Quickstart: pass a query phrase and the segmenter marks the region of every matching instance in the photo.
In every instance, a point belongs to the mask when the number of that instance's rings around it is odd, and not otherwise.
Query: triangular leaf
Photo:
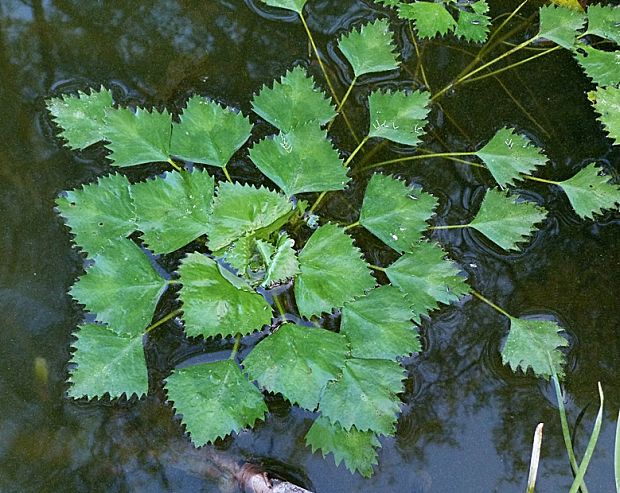
[[[256,420],[263,419],[268,410],[260,391],[246,379],[235,362],[231,360],[222,360],[175,370],[166,380],[165,387],[169,401],[173,402],[173,406],[176,412],[182,415],[182,421],[195,446],[199,447],[234,432],[239,432],[244,428],[255,424]]]
[[[579,30],[583,28],[586,18],[584,13],[572,9],[551,5],[544,5],[539,8],[540,23],[538,36],[542,37],[554,42],[563,47],[568,49],[572,48],[575,43]]]
[[[172,119],[170,114],[166,111],[161,113],[155,110],[149,111],[138,107],[135,112],[125,108],[107,108],[105,114],[105,126],[104,131],[105,139],[109,142],[105,145],[112,153],[108,156],[114,166],[125,167],[153,162],[168,161],[169,153]]]
[[[414,21],[416,30],[418,34],[421,38],[433,38],[438,34],[442,36],[455,29],[457,25],[454,19],[443,4],[425,1],[418,1],[411,4],[401,4],[399,8],[399,17],[403,19]]]
[[[445,253],[438,245],[426,242],[420,242],[411,249],[411,253],[407,253],[386,269],[386,273],[391,282],[405,293],[416,315],[413,320],[419,321],[421,316],[439,307],[439,303],[448,304],[454,302],[469,292],[469,286],[465,283],[465,278],[459,275],[460,269],[452,262],[445,259]]]
[[[141,332],[134,336],[120,335],[106,326],[91,324],[86,324],[79,327],[76,333],[77,341],[71,345],[76,349],[70,362],[78,366],[70,370],[68,382],[72,384],[68,389],[68,393],[71,397],[78,398],[85,397],[89,398],[100,397],[107,393],[114,399],[124,394],[129,398],[134,394],[141,398],[148,390],[148,375],[144,353]]]
[[[529,139],[522,135],[516,133],[514,129],[501,128],[485,146],[475,153],[485,164],[497,182],[501,187],[513,185],[515,180],[522,179],[520,175],[528,175],[538,167],[545,164],[547,159],[541,150],[531,143]]]
[[[221,167],[225,167],[232,156],[247,141],[251,134],[252,126],[248,118],[228,108],[224,108],[215,102],[199,96],[194,96],[188,100],[186,107],[179,116],[180,122],[173,124],[170,152],[173,155],[185,160]]]
[[[209,221],[209,215],[213,196],[214,180],[206,171],[196,169],[191,172],[176,172],[166,173],[161,177],[132,185],[131,192],[136,208],[137,228],[143,232],[143,239],[150,249],[157,253],[167,253],[177,250],[207,232],[206,225]]]
[[[308,76],[304,68],[298,66],[289,71],[279,81],[274,82],[273,88],[264,87],[259,94],[255,96],[252,102],[253,110],[267,121],[283,132],[288,132],[294,128],[307,123],[315,122],[322,126],[336,116],[336,111],[323,91],[318,90],[312,77]]]
[[[301,14],[303,10],[305,3],[306,5],[307,0],[261,0],[266,4],[273,7],[277,7],[293,11],[299,14]]]
[[[620,30],[618,27],[620,23],[620,7],[608,5],[593,4],[588,6],[587,13],[588,23],[587,34],[592,34],[614,42],[620,45]]]
[[[593,82],[599,86],[615,85],[620,83],[620,51],[611,52],[599,50],[588,45],[581,43],[575,52],[575,56],[578,62],[586,74]]]
[[[609,182],[610,177],[602,174],[601,170],[593,163],[578,172],[578,173],[569,179],[558,183],[567,195],[570,202],[576,213],[583,219],[593,219],[595,214],[601,214],[604,209],[614,209],[620,201],[620,187]]]
[[[338,424],[348,431],[354,427],[360,431],[371,431],[384,435],[392,435],[395,431],[396,417],[400,410],[399,401],[397,394],[404,390],[403,381],[405,377],[404,368],[394,361],[375,359],[354,359],[347,360],[339,379],[328,384],[321,398],[319,408],[322,414],[329,419],[332,424]]]
[[[151,321],[159,299],[166,288],[166,282],[156,271],[144,252],[130,240],[116,240],[118,241],[93,257],[94,262],[71,288],[70,293],[74,299],[85,306],[87,310],[95,314],[97,321],[108,324],[117,334],[128,334],[134,336],[141,334]]]
[[[271,323],[271,308],[262,296],[254,291],[239,278],[231,279],[232,274],[227,274],[215,261],[204,255],[193,252],[183,259],[179,268],[180,281],[183,285],[180,291],[179,296],[183,304],[183,316],[186,334],[191,337],[204,337],[227,336],[239,333],[245,335],[258,330]]]
[[[535,204],[527,201],[520,201],[517,196],[510,196],[508,192],[490,188],[486,193],[476,217],[469,225],[477,230],[505,250],[518,249],[517,244],[522,242],[536,230],[534,225],[544,220],[546,216],[546,211]]]
[[[280,393],[292,403],[311,411],[317,407],[321,393],[328,382],[336,379],[344,364],[347,351],[346,339],[341,335],[323,329],[309,328],[290,323],[282,326],[274,333],[261,341],[242,362],[251,380],[256,380],[260,386],[272,392]]]
[[[346,336],[351,344],[351,353],[353,357],[373,359],[393,359],[421,351],[421,346],[418,333],[411,321],[414,314],[404,294],[396,287],[386,285],[372,290],[365,296],[345,305],[342,311],[340,333]]]
[[[67,141],[67,145],[73,149],[83,149],[104,139],[102,129],[104,125],[105,108],[111,108],[113,103],[111,91],[102,87],[97,91],[91,89],[89,94],[78,91],[78,95],[63,95],[57,98],[52,98],[47,101],[47,108],[56,123],[62,130],[59,135]]]
[[[380,447],[380,443],[374,433],[369,431],[363,432],[358,431],[354,428],[348,431],[344,430],[341,426],[332,424],[326,417],[318,417],[307,433],[305,439],[307,445],[311,447],[313,453],[320,449],[323,457],[330,453],[334,454],[334,460],[337,466],[344,460],[345,465],[351,473],[359,472],[363,476],[367,478],[371,477],[373,473],[373,465],[377,464],[377,453],[376,448]]]
[[[278,239],[274,253],[265,261],[267,268],[262,286],[267,286],[293,278],[300,272],[299,267],[299,263],[294,248],[294,240],[285,235],[281,235]]]
[[[250,158],[259,169],[266,176],[282,189],[287,196],[305,192],[317,192],[339,190],[343,190],[350,177],[346,177],[347,169],[339,155],[327,138],[327,133],[315,124],[311,123],[296,128],[287,133],[281,133],[277,136],[260,141],[250,149]]]
[[[375,283],[367,265],[361,257],[360,251],[354,246],[351,238],[339,227],[333,224],[328,224],[318,228],[309,239],[299,255],[300,268],[301,272],[295,283],[295,297],[300,314],[305,317],[309,317],[341,307],[347,302],[356,297],[361,296],[368,290],[374,287]]]
[[[386,19],[378,19],[374,22],[365,24],[358,30],[353,30],[339,39],[338,46],[353,68],[356,78],[364,74],[394,70],[399,67],[393,36]]]
[[[492,19],[487,14],[489,9],[486,0],[479,0],[470,4],[471,11],[467,10],[459,10],[459,15],[455,32],[455,36],[464,38],[466,41],[477,42],[484,42],[487,38]]]
[[[503,363],[508,365],[516,372],[519,368],[525,372],[530,367],[536,376],[548,378],[552,375],[549,358],[555,372],[560,376],[564,375],[563,368],[565,357],[559,348],[568,346],[568,341],[557,333],[563,330],[557,323],[549,321],[526,320],[510,317],[511,326],[508,337],[501,352]]]
[[[360,222],[363,226],[389,246],[399,252],[409,251],[413,245],[419,241],[423,232],[428,228],[427,220],[431,217],[438,202],[436,198],[420,189],[408,187],[398,179],[378,174],[371,177],[366,190],[360,216]]]
[[[588,96],[593,105],[596,112],[600,114],[599,120],[603,125],[608,134],[609,138],[613,140],[614,145],[620,144],[620,88],[614,87],[600,87],[595,91],[591,91]]]
[[[98,178],[97,182],[85,185],[78,189],[67,192],[56,200],[57,207],[66,224],[75,236],[74,242],[90,256],[101,251],[118,240],[126,237],[136,229],[134,205],[129,191],[130,183],[124,175],[113,174]]]

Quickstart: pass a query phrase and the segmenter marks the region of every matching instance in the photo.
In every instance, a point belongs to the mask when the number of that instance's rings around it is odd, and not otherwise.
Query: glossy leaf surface
[[[595,35],[614,42],[620,46],[620,30],[618,27],[620,23],[620,6],[593,4],[588,6],[587,12],[588,24],[587,33]]]
[[[399,17],[413,21],[417,32],[421,38],[432,38],[438,35],[442,36],[455,29],[457,25],[454,19],[443,4],[427,1],[416,1],[415,3],[407,4],[401,4],[399,8]]]
[[[428,106],[430,99],[429,93],[421,91],[412,92],[398,91],[393,92],[377,90],[371,93],[369,97],[370,126],[369,137],[384,138],[394,142],[410,146],[415,146],[420,143],[420,137],[425,133],[424,128],[427,123],[427,116],[430,110]]]
[[[581,170],[571,178],[558,183],[567,195],[570,202],[576,213],[583,219],[593,219],[595,214],[600,214],[606,209],[615,209],[620,201],[620,186],[609,183],[610,177],[604,174],[596,165],[592,163]]]
[[[592,101],[595,111],[600,114],[599,120],[608,133],[609,138],[613,140],[614,145],[620,144],[620,88],[614,87],[607,87],[605,88],[598,88],[588,94],[589,99]]]
[[[455,32],[456,36],[472,42],[484,42],[487,38],[491,23],[491,20],[488,14],[489,8],[486,0],[479,0],[470,4],[470,10],[463,9],[459,11],[459,15]]]
[[[539,36],[554,42],[563,47],[569,49],[573,47],[579,31],[584,26],[586,19],[585,15],[581,12],[572,9],[551,5],[546,5],[539,8],[540,23],[539,30]]]
[[[575,53],[576,59],[588,77],[599,86],[607,86],[620,84],[620,51],[612,51],[614,52],[600,50],[585,44],[580,44]]]
[[[285,235],[281,235],[278,239],[274,250],[269,257],[264,260],[267,268],[262,285],[267,286],[293,278],[300,272],[299,263],[294,246],[294,240]]]

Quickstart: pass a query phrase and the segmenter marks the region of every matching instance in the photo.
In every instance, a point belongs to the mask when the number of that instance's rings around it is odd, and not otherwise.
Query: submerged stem
[[[500,313],[508,318],[512,318],[510,314],[494,303],[489,300],[480,293],[472,289],[471,292],[474,296],[482,301]]]
[[[146,329],[145,328],[144,334],[148,334],[149,333],[156,328],[167,322],[175,317],[184,311],[181,309],[177,309],[167,315],[150,326]]]
[[[368,141],[370,138],[369,136],[365,136],[360,142],[356,148],[350,155],[347,159],[344,164],[345,167],[348,167],[351,162],[357,154]]]
[[[316,209],[322,200],[328,192],[327,191],[323,191],[317,198],[309,210],[309,213],[313,213]]]
[[[472,156],[476,154],[475,152],[446,152],[442,153],[418,154],[411,156],[407,156],[372,164],[364,167],[359,170],[362,171],[386,165],[416,160],[431,158],[450,158],[462,156]],[[472,166],[479,167],[485,167],[477,163],[473,163],[462,161]]]
[[[237,333],[235,337],[235,341],[230,357],[229,355],[229,360],[234,360],[238,352],[240,345],[241,338],[241,334]]]

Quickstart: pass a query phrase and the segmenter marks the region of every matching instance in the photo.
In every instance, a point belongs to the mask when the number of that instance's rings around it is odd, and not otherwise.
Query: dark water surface
[[[257,6],[258,0],[155,1],[1,0],[0,5],[0,175],[2,223],[0,254],[0,492],[93,491],[229,491],[227,482],[210,479],[200,451],[191,448],[160,391],[161,380],[176,363],[205,352],[207,346],[190,346],[173,325],[157,334],[147,353],[152,368],[150,396],[137,402],[76,402],[63,398],[71,333],[83,316],[65,292],[82,270],[82,259],[71,247],[68,233],[54,213],[53,202],[58,193],[110,171],[100,146],[75,156],[61,146],[43,106],[46,96],[102,84],[112,87],[120,100],[179,109],[191,92],[206,95],[250,113],[251,95],[295,64],[304,64],[322,82],[316,60],[310,61],[305,33],[295,17]],[[516,375],[501,365],[499,350],[508,321],[477,300],[466,299],[458,306],[441,309],[423,326],[424,352],[406,363],[410,371],[396,438],[383,438],[376,475],[368,481],[309,451],[302,440],[312,417],[272,397],[270,417],[254,429],[217,444],[236,459],[257,461],[317,492],[524,492],[533,431],[538,422],[545,422],[539,492],[565,492],[571,483],[552,386],[529,376]],[[597,408],[596,381],[602,382],[606,399],[605,422],[587,479],[591,493],[613,491],[613,434],[620,398],[617,373],[620,366],[619,328],[620,216],[614,211],[593,221],[579,221],[559,189],[527,183],[526,194],[548,207],[551,216],[524,253],[505,255],[476,235],[457,231],[433,234],[470,275],[473,285],[515,316],[532,316],[558,320],[570,335],[567,409],[572,422],[585,410],[576,432],[578,453],[583,452]],[[593,160],[618,177],[620,152],[612,149],[587,102],[585,92],[591,88],[567,53],[559,51],[500,78],[464,86],[432,109],[430,132],[423,145],[436,151],[473,149],[504,125],[514,125],[544,147],[551,161],[541,176],[562,180]],[[440,219],[452,223],[469,220],[491,178],[484,172],[446,161],[432,159],[384,169],[423,186],[441,199]],[[362,20],[376,17],[380,10],[361,0],[310,0],[306,15],[320,47],[331,57],[330,68],[342,95],[352,75],[334,45],[339,33]],[[449,40],[426,44],[425,61],[433,90],[442,86],[466,64],[475,47]],[[411,74],[416,62],[405,28],[394,23],[406,62],[403,71],[360,81],[350,113],[363,129],[363,103],[371,86],[418,87]],[[367,177],[362,176],[357,186],[325,203],[324,214],[336,221],[354,222]],[[258,177],[242,151],[230,167],[234,178],[255,181]],[[348,153],[355,146],[341,123],[332,134],[335,144]],[[368,251],[380,247],[369,235],[356,231],[356,241]],[[371,159],[386,160],[403,149],[386,145]],[[513,2],[491,2],[493,16],[506,12]],[[383,250],[368,259],[375,263],[391,261],[389,254]],[[509,40],[517,43],[525,39],[522,31]]]

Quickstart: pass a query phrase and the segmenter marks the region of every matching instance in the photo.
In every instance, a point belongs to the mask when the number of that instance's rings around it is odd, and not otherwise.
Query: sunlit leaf
[[[517,244],[525,241],[535,230],[535,224],[539,223],[545,219],[546,211],[531,202],[519,200],[518,196],[510,196],[507,192],[489,188],[484,198],[476,216],[470,225],[505,250],[518,249]]]
[[[361,251],[354,246],[351,238],[339,227],[333,224],[328,224],[318,228],[309,239],[299,255],[300,273],[295,282],[295,297],[300,314],[305,317],[309,317],[341,307],[347,302],[363,294],[374,286],[375,282],[367,265],[361,257]]]
[[[71,345],[76,349],[72,356],[71,363],[78,365],[69,372],[68,382],[72,384],[67,391],[70,396],[76,398],[86,397],[90,398],[101,397],[107,393],[114,399],[125,394],[128,398],[135,394],[141,398],[148,390],[148,377],[141,332],[134,336],[120,335],[106,326],[91,324],[86,324],[79,327],[76,333],[77,341]]]
[[[305,439],[307,445],[311,447],[313,453],[320,449],[323,457],[332,452],[337,467],[344,459],[344,464],[351,473],[359,472],[364,477],[371,477],[373,473],[372,467],[377,464],[377,453],[376,448],[380,447],[380,443],[374,433],[369,431],[363,432],[357,431],[354,427],[347,431],[338,425],[334,425],[326,417],[318,417],[307,433]]]
[[[369,137],[385,138],[392,141],[410,146],[416,146],[420,141],[420,137],[425,133],[424,128],[427,123],[427,116],[430,110],[428,106],[430,99],[429,93],[424,91],[408,92],[403,91],[387,92],[376,90],[369,95],[370,126]]]
[[[470,10],[459,10],[459,14],[455,31],[455,35],[468,41],[477,42],[484,42],[487,38],[492,19],[487,15],[489,9],[486,0],[478,0],[469,5]]]
[[[591,101],[596,112],[600,114],[599,120],[603,125],[608,134],[609,138],[613,140],[614,145],[620,144],[620,88],[611,87],[600,87],[595,90],[590,92],[588,96]]]
[[[118,240],[126,237],[136,229],[134,204],[129,192],[130,183],[124,175],[112,174],[98,179],[96,183],[87,184],[78,189],[67,192],[56,200],[58,211],[73,234],[75,243],[91,256],[114,244]]]
[[[421,351],[421,346],[418,333],[411,320],[414,314],[404,294],[396,287],[389,285],[385,285],[372,290],[365,296],[346,304],[342,310],[340,333],[346,336],[350,342],[352,355],[357,358],[380,359],[393,359]]]
[[[293,278],[300,272],[299,267],[299,262],[294,248],[294,240],[285,235],[281,235],[278,239],[275,250],[265,261],[267,268],[262,285],[267,286]]]
[[[576,59],[587,75],[596,85],[601,86],[616,85],[620,83],[620,51],[616,51],[610,52],[597,49],[585,44],[579,44],[578,48],[575,52]]]
[[[346,175],[347,169],[338,153],[328,139],[325,131],[315,124],[311,123],[296,128],[287,133],[281,133],[277,136],[265,139],[254,145],[250,150],[250,158],[260,170],[266,176],[282,189],[287,196],[305,192],[317,192],[339,190],[343,190],[349,179]]]
[[[213,197],[214,180],[206,171],[196,169],[191,172],[186,171],[166,173],[161,177],[132,185],[130,190],[135,203],[137,228],[142,231],[145,243],[156,253],[167,253],[177,250],[207,232],[206,225],[210,219],[211,202]]]
[[[103,132],[105,108],[111,108],[113,103],[112,94],[110,90],[101,87],[98,91],[91,89],[89,94],[80,91],[75,95],[64,95],[50,99],[46,102],[48,110],[51,114],[55,122],[61,129],[60,136],[66,140],[69,148],[76,149],[83,149],[103,139]]]
[[[399,9],[399,17],[403,19],[414,21],[417,33],[422,38],[432,38],[439,34],[442,36],[455,29],[458,25],[443,3],[438,3],[426,1],[416,1],[415,3],[407,4],[400,4]]]
[[[150,323],[158,301],[166,287],[166,282],[154,268],[146,255],[139,247],[129,240],[122,239],[109,246],[103,251],[93,256],[94,263],[87,268],[86,272],[73,286],[70,291],[71,296],[89,311],[95,314],[97,321],[108,324],[112,330],[119,334],[139,335]]]
[[[587,13],[588,22],[587,33],[596,35],[620,45],[620,31],[619,27],[620,21],[620,7],[609,5],[605,6],[600,4],[593,4],[588,6]]]
[[[583,9],[580,4],[578,0],[551,0],[552,3],[562,7],[568,8],[579,11],[583,12]]]
[[[186,106],[179,116],[180,123],[173,123],[170,154],[185,160],[221,167],[225,167],[233,154],[247,141],[251,134],[252,126],[248,118],[228,108],[224,108],[215,102],[199,96],[193,96],[188,101]]]
[[[371,178],[366,190],[360,216],[360,223],[372,233],[398,252],[409,251],[413,245],[419,241],[423,232],[428,228],[427,220],[431,217],[438,202],[436,198],[418,188],[408,187],[397,179],[379,174],[375,174]]]
[[[359,30],[355,29],[340,38],[338,46],[353,68],[356,77],[369,73],[388,71],[397,69],[399,65],[393,34],[386,19],[378,19],[371,23],[364,24]]]
[[[565,358],[564,354],[559,348],[568,346],[568,341],[558,333],[563,330],[557,323],[549,321],[527,320],[511,317],[509,333],[501,353],[504,364],[509,364],[513,371],[520,369],[525,373],[530,367],[536,376],[548,378],[553,374],[550,367],[550,360],[556,373],[560,376],[564,374],[563,369]]]
[[[301,326],[289,323],[280,327],[276,332],[261,341],[244,360],[243,364],[251,380],[256,380],[260,386],[272,392],[280,393],[292,403],[312,411],[317,407],[321,393],[328,382],[336,379],[344,364],[347,351],[346,339],[341,335],[321,329]]]
[[[572,48],[575,43],[579,30],[583,28],[586,20],[585,14],[581,12],[571,9],[552,5],[545,5],[540,7],[539,12],[540,17],[539,36],[554,42],[563,47],[568,49]]]
[[[606,175],[593,163],[578,172],[578,173],[569,179],[558,183],[567,195],[572,207],[579,216],[584,219],[593,218],[595,214],[601,214],[603,210],[616,208],[620,201],[620,186],[609,183],[610,177]]]
[[[538,167],[544,165],[547,160],[541,149],[532,144],[529,139],[522,135],[516,133],[514,129],[501,128],[484,147],[475,153],[485,164],[497,182],[501,187],[513,185],[515,180],[522,179],[521,175],[528,175]]]
[[[277,7],[289,10],[291,10],[300,14],[302,13],[304,6],[308,0],[260,0],[268,5],[273,7]]]
[[[288,132],[294,128],[307,123],[316,122],[320,125],[325,124],[336,116],[336,111],[323,91],[318,90],[312,77],[308,76],[304,68],[299,66],[289,71],[279,81],[274,82],[273,88],[264,86],[260,93],[254,97],[252,104],[253,110],[263,118],[281,131]]]
[[[268,410],[260,391],[246,379],[235,362],[231,360],[222,360],[174,370],[166,380],[165,387],[169,401],[171,401],[176,412],[182,416],[182,421],[195,446],[199,447],[234,432],[238,432],[247,427],[253,426],[257,420],[263,419]]]

